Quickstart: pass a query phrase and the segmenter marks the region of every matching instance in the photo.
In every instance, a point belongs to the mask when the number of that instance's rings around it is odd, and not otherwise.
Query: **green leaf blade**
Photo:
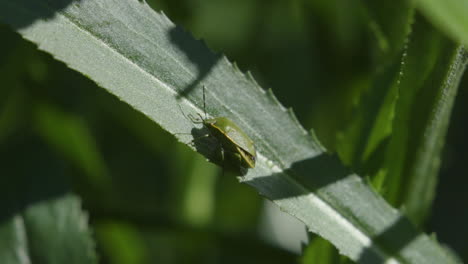
[[[25,263],[97,263],[94,247],[87,225],[87,219],[81,210],[78,198],[72,195],[67,195],[57,199],[53,199],[33,204],[24,209],[24,211],[11,217],[0,225],[0,262],[8,264]]]
[[[463,47],[450,41],[439,32],[430,27],[426,21],[420,17],[415,24],[414,33],[408,46],[407,54],[404,58],[399,86],[399,98],[397,102],[392,137],[389,142],[388,153],[383,167],[388,171],[389,184],[387,197],[393,203],[406,206],[408,215],[416,225],[422,224],[429,212],[435,191],[440,160],[440,153],[442,148],[453,103],[457,92],[458,84],[466,66],[466,55]]]
[[[468,45],[468,16],[465,15],[468,13],[468,2],[461,0],[448,0],[444,1],[430,0],[418,0],[416,2],[418,7],[425,16],[435,25],[458,42]]]
[[[3,223],[0,227],[0,254],[2,262],[6,264],[27,263],[32,263],[28,253],[28,248],[27,243],[26,232],[24,226],[24,220],[19,216],[17,216],[12,219],[8,221]]]

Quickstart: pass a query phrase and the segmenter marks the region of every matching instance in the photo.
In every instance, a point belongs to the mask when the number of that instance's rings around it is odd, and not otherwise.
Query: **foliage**
[[[262,205],[258,192],[304,223],[309,230],[323,237],[333,244],[312,236],[301,262],[348,262],[338,252],[357,262],[372,263],[382,260],[409,263],[457,263],[456,255],[417,230],[454,225],[432,220],[432,227],[427,226],[435,194],[442,149],[454,101],[467,58],[462,45],[468,25],[457,15],[467,8],[456,0],[442,9],[433,1],[383,1],[378,5],[371,1],[343,3],[335,1],[153,1],[154,9],[162,9],[197,36],[203,36],[213,49],[222,51],[237,59],[242,68],[250,68],[262,86],[272,85],[281,102],[293,106],[299,117],[283,108],[271,91],[264,92],[249,73],[245,75],[221,55],[215,54],[142,1],[94,0],[14,1],[0,0],[0,21],[10,26],[1,28],[3,53],[1,59],[3,81],[0,108],[0,149],[3,165],[0,240],[2,263],[18,263],[27,259],[35,263],[62,263],[65,255],[77,263],[95,263],[94,244],[77,198],[69,192],[78,193],[90,218],[99,254],[104,261],[112,263],[195,262],[291,262],[296,256],[264,243],[256,233]],[[207,111],[210,116],[228,116],[244,129],[256,143],[258,166],[239,179],[257,190],[238,184],[232,175],[217,176],[220,170],[206,162],[205,158],[219,164],[218,150],[210,139],[190,142],[204,133],[203,128],[196,127],[182,114],[202,112],[201,85],[207,85]],[[198,156],[163,132],[161,127],[205,156]],[[55,60],[13,34],[11,28],[53,56]],[[445,235],[444,239],[461,254],[464,247]],[[452,201],[437,207],[467,211]],[[396,207],[404,207],[404,214],[390,207],[382,197]],[[454,234],[467,232],[461,223]],[[307,133],[299,123],[316,131]],[[111,93],[130,105],[119,102]]]

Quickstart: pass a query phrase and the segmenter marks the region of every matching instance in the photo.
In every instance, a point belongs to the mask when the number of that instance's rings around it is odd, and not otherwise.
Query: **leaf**
[[[147,116],[184,142],[188,142],[194,137],[181,134],[191,131],[193,135],[199,133],[180,111],[191,114],[204,112],[201,85],[206,85],[206,111],[211,116],[226,116],[243,128],[256,144],[258,160],[257,167],[240,179],[273,201],[284,210],[304,222],[310,230],[331,241],[342,253],[359,262],[368,263],[388,261],[410,263],[455,263],[437,243],[425,235],[417,232],[406,219],[366,186],[359,177],[346,170],[338,159],[325,153],[319,142],[301,127],[292,113],[281,106],[270,91],[266,92],[260,88],[249,74],[244,75],[224,57],[212,54],[201,42],[193,40],[189,35],[173,24],[163,14],[156,14],[147,4],[135,0],[29,1],[24,0],[14,1],[0,0],[0,18],[14,28],[24,37],[38,44],[39,48],[50,53],[73,69],[79,71]],[[216,153],[213,146],[206,142],[196,146],[197,150],[211,159]]]
[[[348,96],[347,102],[357,102],[351,107],[352,111],[348,111],[348,121],[342,125],[343,129],[337,135],[336,149],[343,161],[364,174],[375,174],[375,161],[383,160],[376,154],[383,153],[382,146],[392,131],[391,127],[398,90],[397,82],[399,78],[401,63],[401,56],[414,19],[414,4],[409,0],[389,1],[369,1],[365,0],[360,2],[362,6],[370,28],[376,39],[373,50],[374,56],[373,68],[370,75],[370,83],[359,92],[352,96]]]
[[[68,195],[57,199],[53,199],[35,204],[25,209],[23,213],[15,215],[0,225],[0,262],[6,264],[25,263],[96,263],[96,259],[93,247],[87,227],[87,220],[80,208],[80,204],[78,198],[72,195]]]
[[[352,121],[339,137],[340,141],[337,147],[340,157],[365,173],[387,178],[382,192],[388,202],[396,206],[405,206],[406,212],[415,224],[422,225],[431,207],[436,185],[441,151],[454,98],[455,98],[460,76],[464,71],[464,61],[462,48],[456,45],[433,28],[420,16],[416,16],[414,26],[406,44],[403,59],[396,60],[386,69],[375,74],[372,86],[363,96],[355,110]],[[372,8],[378,10],[386,8],[379,5]],[[452,85],[445,84],[448,79]],[[408,23],[414,19],[407,19]]]
[[[465,46],[468,45],[468,16],[466,15],[468,12],[468,2],[463,0],[447,0],[443,1],[433,0],[417,0],[416,2],[419,10],[435,25],[455,40],[464,44]]]
[[[22,135],[11,139],[0,148],[0,157],[2,161],[0,183],[0,242],[0,263],[71,263],[88,264],[97,263],[93,244],[87,224],[87,217],[81,209],[80,199],[69,193],[68,180],[58,159],[49,152],[38,142]]]
[[[364,6],[365,14],[369,21],[369,26],[377,40],[377,45],[379,49],[379,57],[380,63],[387,61],[392,61],[403,49],[405,41],[410,31],[414,12],[414,5],[412,0],[403,0],[393,1],[389,0],[379,1],[363,0],[359,2]]]
[[[466,54],[463,47],[455,44],[433,28],[423,19],[419,16],[415,24],[402,65],[401,76],[399,83],[399,97],[395,107],[395,117],[393,121],[393,131],[388,147],[387,155],[382,170],[388,172],[387,177],[388,199],[400,205],[404,205],[407,213],[414,223],[422,224],[431,207],[436,185],[441,153],[454,100],[457,93],[457,88],[466,65]]]

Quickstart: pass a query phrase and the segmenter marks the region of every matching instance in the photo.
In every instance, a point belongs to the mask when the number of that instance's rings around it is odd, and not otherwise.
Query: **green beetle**
[[[253,142],[245,132],[232,121],[225,117],[207,118],[205,103],[205,86],[203,86],[203,105],[205,117],[203,117],[198,113],[199,117],[195,117],[189,114],[188,116],[193,123],[203,124],[208,130],[209,134],[204,137],[213,137],[218,141],[220,145],[222,161],[224,162],[226,157],[232,158],[239,163],[233,165],[237,165],[242,168],[246,169],[255,167],[256,159],[256,151]]]

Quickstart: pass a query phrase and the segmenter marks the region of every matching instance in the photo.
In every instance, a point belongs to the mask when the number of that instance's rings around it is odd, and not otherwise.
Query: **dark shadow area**
[[[418,232],[415,228],[409,221],[407,218],[400,217],[397,221],[378,235],[373,238],[374,244],[378,244],[381,249],[387,254],[393,256],[398,259],[399,252],[412,242],[418,236]],[[361,254],[357,263],[381,263],[381,258],[370,248],[366,248]]]
[[[225,150],[218,139],[208,133],[210,132],[203,126],[202,128],[192,128],[191,133],[194,139],[192,143],[198,153],[202,154],[206,158],[211,162],[221,167],[223,172],[231,172],[237,175],[243,176],[247,173],[247,169],[242,167],[239,158],[233,153]]]
[[[196,65],[198,72],[196,80],[191,83],[187,86],[180,90],[180,94],[178,95],[178,99],[185,97],[192,92],[195,87],[199,86],[202,82],[208,75],[216,64],[219,62],[222,57],[221,54],[213,54],[202,41],[196,40],[190,36],[190,34],[186,32],[179,26],[173,28],[168,32],[170,41],[181,51],[185,54],[189,61]]]
[[[331,206],[339,204],[342,207],[336,210],[352,213],[357,208],[348,208],[345,201],[339,201],[344,197],[339,197],[329,190],[330,185],[336,185],[341,184],[343,189],[347,185],[352,185],[357,182],[350,177],[352,173],[340,163],[339,159],[334,155],[330,155],[325,153],[316,157],[298,162],[294,163],[291,168],[285,171],[285,174],[289,175],[308,190],[318,196]],[[384,230],[376,230],[380,233],[373,238],[374,243],[378,245],[385,253],[397,257],[400,251],[404,248],[420,234],[407,218],[401,217],[397,221]],[[278,173],[273,175],[256,178],[245,182],[259,190],[261,194],[268,192],[269,199],[278,200],[306,195],[302,189],[295,186],[282,174]],[[382,257],[370,248],[363,251],[358,263],[380,263]],[[357,214],[354,218],[350,219],[357,228],[367,233],[373,227],[365,227],[366,223],[361,223]],[[270,195],[274,192],[274,196]]]
[[[220,145],[218,141],[213,137],[209,135],[209,131],[204,126],[199,128],[193,127],[190,133],[194,139],[193,141],[188,143],[195,147],[196,151],[201,154],[211,162],[216,164],[222,167],[220,152]]]
[[[294,180],[306,187],[313,192],[315,192],[323,188],[344,178],[351,173],[350,171],[342,166],[340,162],[336,156],[324,153],[313,158],[294,163],[291,168],[287,169],[284,173],[292,176]],[[294,188],[287,180],[282,173],[257,178],[244,182],[258,189],[262,189],[265,186],[279,186],[275,191],[276,196],[268,197],[271,199],[281,199],[305,195],[298,188]],[[278,184],[278,182],[284,182],[284,184]],[[291,189],[286,189],[289,185]]]
[[[52,153],[48,149],[40,140],[25,133],[26,134],[16,135],[11,139],[0,145],[0,158],[2,161],[0,183],[1,190],[0,195],[0,223],[7,221],[12,217],[23,212],[28,207],[36,203],[64,196],[70,191],[70,179],[66,177],[64,172],[66,167],[63,161]]]
[[[20,0],[11,1],[7,0],[0,0],[2,8],[0,8],[0,16],[3,22],[8,24],[16,30],[26,27],[33,23],[39,19],[45,20],[53,18],[58,11],[62,10],[72,3],[79,6],[80,0],[44,0],[40,1]]]

